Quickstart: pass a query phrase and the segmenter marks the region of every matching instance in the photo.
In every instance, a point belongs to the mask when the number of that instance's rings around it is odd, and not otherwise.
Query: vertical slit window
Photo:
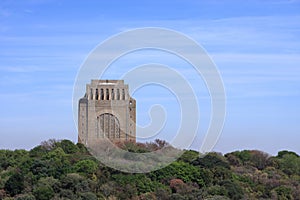
[[[101,100],[104,100],[104,92],[102,88],[101,88],[100,92],[101,90],[100,94]]]
[[[96,89],[95,99],[98,100],[99,98],[99,96],[98,89]]]
[[[126,90],[122,89],[122,100],[125,100],[125,91]]]
[[[115,97],[114,93],[114,89],[112,89],[111,92],[111,99],[114,100],[114,95]]]
[[[109,100],[109,89],[106,89],[106,100]]]
[[[120,100],[120,92],[118,88],[117,91],[117,100]]]
[[[93,100],[93,89],[91,87],[90,92],[90,99]]]

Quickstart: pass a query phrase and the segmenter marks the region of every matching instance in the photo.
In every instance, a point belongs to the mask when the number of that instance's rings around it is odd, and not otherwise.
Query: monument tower
[[[136,141],[136,100],[129,96],[128,84],[124,84],[124,80],[92,80],[91,83],[86,85],[86,92],[83,98],[79,99],[78,120],[78,142],[86,145],[86,146],[102,139],[107,138],[113,142]]]

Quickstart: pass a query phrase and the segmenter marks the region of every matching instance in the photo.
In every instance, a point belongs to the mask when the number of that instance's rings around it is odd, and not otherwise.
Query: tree
[[[43,162],[44,160],[48,167],[48,175],[53,177],[58,178],[63,175],[71,171],[71,165],[68,159],[68,157],[61,147],[57,147],[44,155],[42,158]]]
[[[97,194],[95,194],[91,192],[87,192],[85,193],[81,193],[80,196],[82,200],[97,200],[98,199],[96,195]]]
[[[299,157],[299,155],[294,152],[289,151],[285,150],[278,152],[277,158],[283,158],[285,154],[286,155],[292,155],[296,157]]]
[[[15,200],[36,200],[35,196],[31,194],[22,194],[17,196],[16,195]]]
[[[242,151],[237,151],[230,153],[230,154],[234,155],[241,160],[242,164],[246,164],[249,160],[250,162],[251,156],[251,154],[249,150],[244,150]]]
[[[213,174],[213,184],[219,184],[223,181],[227,180],[231,180],[232,178],[232,171],[230,169],[220,166],[216,166],[218,167],[215,167],[210,170]]]
[[[271,157],[266,153],[261,151],[255,150],[254,150],[250,152],[251,156],[250,161],[253,166],[260,170],[264,169],[266,167],[268,158]]]
[[[38,182],[36,186],[33,191],[34,196],[39,200],[47,200],[53,198],[55,194],[55,192],[58,192],[60,187],[60,185],[59,180],[55,179],[52,177],[47,177],[45,178],[41,178]]]
[[[108,197],[114,194],[115,192],[116,186],[117,188],[117,183],[113,181],[110,181],[100,186],[100,192],[106,197]]]
[[[272,195],[273,193],[273,198],[275,197],[276,199],[287,200],[292,200],[293,198],[291,193],[292,191],[290,187],[284,186],[280,186],[274,189]]]
[[[1,159],[0,166],[0,170],[2,169],[6,170],[9,167],[18,167],[18,165],[22,162],[26,161],[27,160],[29,155],[27,151],[23,150],[17,150],[13,151],[9,150],[0,150],[0,161]]]
[[[12,196],[15,196],[16,194],[20,194],[23,190],[25,186],[24,185],[24,177],[22,173],[17,172],[10,177],[5,184],[5,188],[4,188],[6,192]]]
[[[214,195],[216,196],[209,197],[204,200],[231,200],[225,196]]]
[[[201,173],[203,171],[198,169],[197,167],[181,161],[175,161],[166,167],[156,171],[150,173],[150,177],[155,180],[161,181],[165,181],[168,183],[171,179],[176,178],[183,180],[185,182],[194,182],[198,184],[200,186],[204,186],[204,178],[205,174]]]
[[[279,168],[285,173],[289,175],[298,174],[300,174],[300,157],[297,155],[289,153],[288,153],[279,157]]]
[[[29,153],[30,157],[40,158],[41,157],[46,154],[49,150],[47,150],[44,146],[40,145],[38,146],[37,146],[30,150]]]
[[[172,179],[170,182],[170,188],[171,188],[173,192],[177,192],[182,186],[183,188],[184,182],[180,179]]]
[[[4,199],[7,195],[5,190],[4,189],[0,189],[0,199]]]
[[[73,192],[73,194],[77,194],[86,192],[90,192],[90,189],[89,184],[90,180],[76,173],[67,174],[67,175],[61,179],[61,188],[66,189],[64,190],[69,190]]]
[[[227,196],[231,199],[236,200],[242,199],[244,195],[243,191],[240,185],[239,185],[235,182],[228,180],[226,180],[222,182],[219,184],[225,188],[227,192]]]
[[[68,154],[73,154],[78,152],[79,150],[78,146],[76,145],[72,142],[68,140],[61,140],[61,141],[56,143],[56,146],[61,147],[67,155]]]
[[[37,186],[33,191],[33,193],[36,198],[36,199],[41,200],[50,200],[53,196],[54,198],[54,191],[51,186],[47,185],[39,185],[41,186]]]
[[[203,191],[205,191],[206,194],[207,192],[207,196],[218,196],[216,195],[222,196],[226,196],[228,194],[226,188],[223,186],[218,185],[215,185],[211,186],[207,188]]]
[[[55,148],[58,141],[54,139],[49,139],[49,140],[41,142],[41,145],[40,146],[49,151]]]
[[[95,161],[89,160],[82,160],[78,162],[77,162],[74,167],[74,168],[76,172],[84,174],[89,176],[94,174],[95,173],[96,173],[98,166],[98,165]]]
[[[170,199],[169,196],[171,194],[170,190],[165,189],[161,188],[158,188],[155,192],[155,197],[156,195],[157,199],[164,200],[168,200]]]
[[[1,159],[0,166],[0,170],[2,169],[6,170],[11,164],[9,162],[9,157],[8,159],[6,152],[8,151],[6,150],[0,150],[0,161]]]
[[[138,174],[134,175],[130,174],[116,174],[112,176],[112,177],[117,184],[121,187],[125,185],[129,187],[137,189],[136,190],[137,194],[147,193],[148,192],[152,192],[156,190],[156,189],[160,187],[162,188],[166,187],[164,185],[156,181],[154,181],[147,177],[146,175],[142,174]]]
[[[199,158],[200,155],[199,152],[198,152],[191,150],[185,150],[183,154],[182,154],[178,160],[189,163],[191,163],[198,158]]]
[[[121,172],[103,165],[90,155],[82,144],[75,145],[69,140],[56,141],[50,140],[29,151],[23,150],[0,150],[0,199],[7,200],[39,200],[50,199],[54,200],[65,199],[126,199],[203,199],[299,199],[300,191],[300,157],[296,153],[288,151],[280,151],[277,156],[271,157],[266,153],[255,150],[246,150],[229,153],[224,156],[218,153],[209,153],[201,158],[197,151],[186,150],[178,160],[163,168],[146,174],[130,174]],[[147,152],[164,148],[173,148],[164,142],[158,141],[144,144],[140,143],[125,143],[123,147],[129,151],[138,152]]]
[[[31,167],[29,169],[32,173],[34,175],[39,179],[39,178],[48,176],[49,167],[48,166],[47,162],[43,160],[38,159],[34,159],[36,160],[33,160]]]
[[[174,193],[170,195],[169,198],[173,200],[186,200],[186,199],[183,195],[176,193]]]
[[[209,153],[203,157],[200,157],[192,162],[193,165],[200,166],[206,168],[213,168],[219,166],[219,167],[223,167],[229,169],[230,167],[229,163],[224,158],[221,154],[215,153]]]

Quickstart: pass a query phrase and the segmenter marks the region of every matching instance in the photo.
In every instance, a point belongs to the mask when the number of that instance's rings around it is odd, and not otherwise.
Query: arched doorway
[[[115,139],[120,138],[120,126],[119,121],[117,117],[110,113],[106,113],[99,115],[97,118],[97,124],[96,129],[97,138],[102,138],[107,137],[105,138]]]

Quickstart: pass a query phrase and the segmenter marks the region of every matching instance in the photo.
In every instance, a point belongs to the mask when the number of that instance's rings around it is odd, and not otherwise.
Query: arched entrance
[[[119,121],[117,117],[110,113],[106,113],[99,115],[97,118],[97,124],[96,129],[97,138],[102,138],[107,137],[105,138],[115,139],[120,138],[120,125]]]

